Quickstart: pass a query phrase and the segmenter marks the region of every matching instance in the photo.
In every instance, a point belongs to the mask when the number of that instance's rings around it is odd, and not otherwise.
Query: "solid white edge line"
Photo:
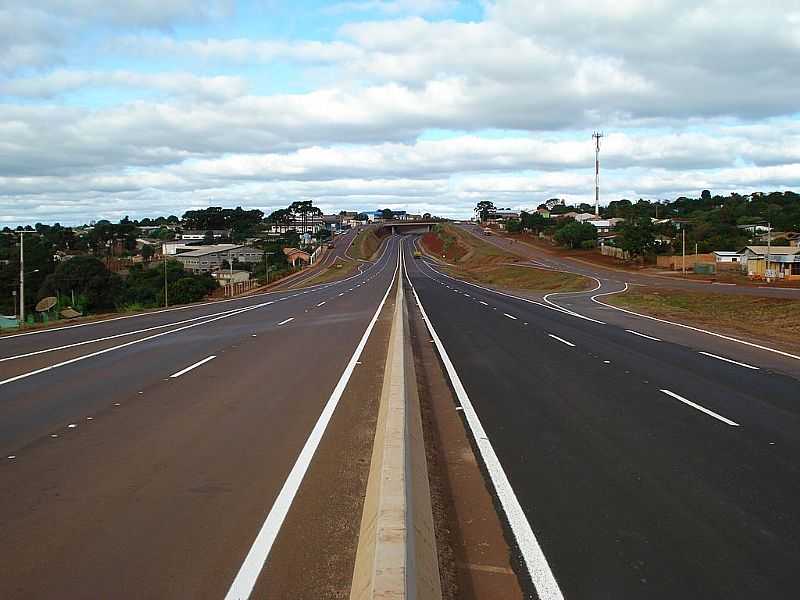
[[[625,331],[634,335],[655,341],[662,341],[661,339],[638,332],[633,330],[627,329],[625,329]]]
[[[625,309],[597,300],[598,297],[622,293],[628,290],[630,284],[626,283],[623,289],[603,294],[598,294],[591,297],[592,301],[603,306],[625,313],[639,317],[691,330],[762,350],[800,361],[800,356],[783,351],[719,333],[693,326],[663,319]]]
[[[102,324],[117,321],[130,319],[208,306],[259,298],[276,294],[286,293],[288,290],[274,290],[237,298],[231,298],[209,302],[195,303],[143,312],[130,315],[126,315],[75,324],[4,335],[0,335],[0,343],[5,340],[26,336],[52,333],[65,330]],[[312,285],[305,289],[309,291],[317,291],[340,284],[364,274],[360,272],[344,279],[326,283]],[[384,257],[388,247],[387,243],[382,254],[368,267],[367,271],[376,267]],[[238,310],[256,305],[247,305],[230,310]],[[258,304],[259,307],[268,304],[272,304],[274,300],[265,304]],[[279,301],[285,300],[288,298],[280,298]],[[206,317],[210,315],[202,315]]]
[[[385,294],[346,367],[329,398],[266,518],[226,595],[224,600],[246,600],[252,592],[286,516],[330,420],[346,387],[395,281],[400,264],[399,259],[394,274]]]
[[[8,356],[0,358],[0,363],[33,356],[67,349],[84,345],[106,341],[119,338],[143,333],[172,326],[175,326],[237,311],[242,309],[232,309],[183,320],[126,332],[82,341],[55,347],[46,348],[21,354]]]
[[[598,320],[564,308],[554,304],[548,304],[510,294],[453,277],[439,271],[423,260],[423,264],[434,273],[462,284],[467,285],[498,295],[510,298],[532,304],[554,311],[569,315],[584,320],[596,323],[602,325],[606,325],[605,322]],[[437,281],[421,269],[420,272],[434,281]]]
[[[661,392],[704,413],[717,419],[731,426],[739,427],[739,424],[722,416],[715,412],[691,401],[667,389],[660,389]]]
[[[216,358],[216,355],[211,355],[179,371],[171,375],[170,374],[170,378],[177,378],[190,371]]]
[[[283,325],[288,323],[294,320],[294,317],[290,317],[276,324],[279,325]]]
[[[560,337],[550,333],[548,333],[548,336],[562,343],[571,347],[575,347],[575,344],[564,339]]]
[[[203,325],[222,319],[234,316],[256,309],[263,307],[264,303],[260,304],[254,305],[223,314],[219,316],[195,323],[188,324],[178,328],[148,336],[122,344],[77,357],[15,376],[0,381],[0,386],[71,364],[110,352],[181,331]]]
[[[429,318],[413,285],[406,269],[403,269],[424,320],[446,370],[472,434],[474,440],[494,487],[498,499],[504,511],[540,600],[563,600],[563,595],[539,543],[536,538],[501,464],[469,398],[457,372]],[[405,255],[401,256],[405,265]]]
[[[754,366],[749,364],[737,361],[721,356],[700,350],[699,354],[714,358],[719,360],[740,366],[746,368],[754,370],[759,370],[759,367]]]

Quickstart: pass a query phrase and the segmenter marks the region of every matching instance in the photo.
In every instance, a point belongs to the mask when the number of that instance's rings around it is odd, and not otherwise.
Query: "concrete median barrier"
[[[393,318],[376,430],[350,596],[351,600],[385,598],[433,600],[442,598],[419,401],[414,364],[410,341],[408,317],[404,299],[402,272],[399,272]]]

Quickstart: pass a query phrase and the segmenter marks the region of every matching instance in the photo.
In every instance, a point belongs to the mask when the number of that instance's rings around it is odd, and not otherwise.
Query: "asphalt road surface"
[[[333,409],[359,363],[359,353],[386,297],[398,265],[397,238],[388,239],[384,253],[360,273],[342,281],[296,290],[284,291],[0,338],[0,598],[207,598],[244,597],[256,582],[269,546],[268,536],[281,528],[280,511],[291,506],[292,496],[284,493],[295,484],[310,443],[328,444],[323,416]],[[317,486],[331,494],[334,479]]]
[[[465,416],[473,409],[483,428],[483,444],[491,444],[523,512],[508,516],[514,533],[530,526],[536,541],[521,549],[542,598],[797,598],[797,566],[800,562],[800,380],[799,360],[671,325],[627,316],[619,324],[577,311],[563,310],[548,302],[501,293],[453,279],[427,259],[412,259],[410,243],[405,246],[408,275],[461,383]],[[558,588],[545,588],[545,574],[553,575]]]

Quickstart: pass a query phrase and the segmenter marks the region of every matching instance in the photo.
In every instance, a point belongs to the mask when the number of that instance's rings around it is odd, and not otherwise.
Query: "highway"
[[[368,431],[375,403],[364,399],[365,392],[380,386],[382,320],[378,317],[398,267],[398,243],[395,237],[386,241],[382,255],[359,274],[337,282],[90,323],[0,337],[0,539],[0,598],[242,598],[266,585],[272,590],[301,590],[317,581],[307,573],[316,570],[329,586],[333,569],[346,587],[352,574],[352,556],[336,557],[337,549],[348,545],[347,531],[357,530],[364,474],[370,450]],[[330,502],[330,481],[337,481],[338,501]]]
[[[800,470],[796,458],[800,452],[800,357],[617,311],[591,300],[603,290],[560,297],[511,294],[456,280],[435,260],[413,258],[414,236],[387,237],[377,259],[346,280],[0,337],[0,598],[327,598],[348,596],[387,343],[393,281],[402,273],[413,318],[424,319],[455,398],[453,409],[463,416],[490,487],[517,544],[515,560],[529,593],[544,600],[593,598],[796,598],[794,575],[800,560]]]
[[[455,280],[429,259],[412,259],[410,243],[405,246],[407,272],[431,325],[465,418],[480,424],[473,431],[486,463],[498,462],[492,474],[517,539],[522,539],[521,552],[540,598],[796,598],[796,567],[800,562],[800,470],[796,458],[800,449],[800,385],[796,359],[696,332],[627,315],[619,324],[606,320],[607,310],[587,315],[543,301],[515,296]],[[501,488],[505,477],[510,489]]]

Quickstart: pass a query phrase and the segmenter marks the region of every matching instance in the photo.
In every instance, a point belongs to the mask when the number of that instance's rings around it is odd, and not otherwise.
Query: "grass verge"
[[[374,227],[368,227],[359,232],[356,238],[353,242],[350,248],[349,253],[352,257],[363,260],[370,260],[380,246],[382,239],[378,236]]]
[[[615,306],[658,317],[760,340],[770,340],[793,349],[800,349],[800,301],[780,298],[766,298],[754,296],[697,293],[671,289],[637,290],[605,297],[604,301]]]
[[[422,244],[427,253],[443,260],[451,265],[447,270],[451,275],[473,282],[508,289],[516,289],[541,292],[563,292],[580,291],[591,287],[591,281],[583,276],[534,268],[517,264],[520,258],[483,241],[457,228],[445,224],[437,227],[436,231],[426,234],[422,239]]]
[[[337,258],[334,264],[324,269],[317,275],[306,281],[303,285],[311,284],[315,285],[343,279],[353,274],[357,270],[358,264],[354,261]]]

